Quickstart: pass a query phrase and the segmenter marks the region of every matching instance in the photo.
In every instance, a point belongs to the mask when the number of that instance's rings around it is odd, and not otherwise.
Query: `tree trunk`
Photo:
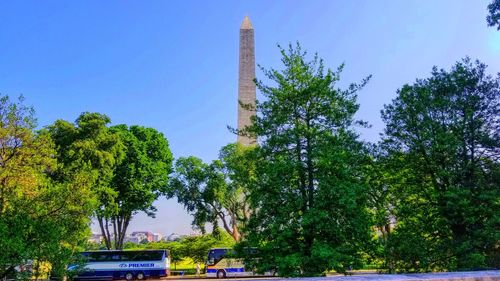
[[[111,250],[111,236],[109,230],[109,223],[108,218],[105,218],[105,227],[107,238],[109,242],[108,250]]]
[[[231,228],[230,228],[228,223],[226,222],[225,218],[221,218],[222,222],[223,222],[223,226],[226,231],[226,232],[232,236],[233,236],[233,234]]]
[[[299,182],[299,189],[301,193],[303,204],[302,211],[305,213],[307,210],[307,205],[308,207],[307,200],[306,181],[305,176],[302,165],[302,155],[301,157],[302,149],[300,139],[296,139],[296,150],[298,166]]]
[[[122,249],[122,247],[120,247],[121,243],[122,232],[123,222],[123,217],[119,216],[116,217],[117,231],[117,239],[118,243],[116,248],[118,249]]]
[[[306,145],[307,157],[306,161],[308,178],[308,198],[309,208],[312,208],[314,205],[314,170],[312,158],[312,152],[311,141],[309,136],[307,136],[306,139]],[[307,121],[307,126],[309,131],[309,121]]]
[[[111,244],[109,239],[107,235],[106,234],[105,229],[103,223],[103,218],[98,216],[99,217],[97,217],[103,238],[107,249],[110,250],[111,248]]]
[[[118,249],[119,244],[118,243],[118,238],[117,240],[118,234],[117,236],[119,229],[117,232],[117,221],[116,223],[117,217],[113,217],[112,220],[113,227],[114,239],[115,237],[114,241],[114,245],[115,249]]]
[[[232,236],[235,241],[235,242],[239,242],[241,239],[241,235],[238,228],[234,215],[232,215]]]
[[[117,228],[116,245],[116,249],[121,250],[123,249],[126,232],[129,225],[129,223],[131,219],[131,215],[124,215],[116,218],[118,227]]]

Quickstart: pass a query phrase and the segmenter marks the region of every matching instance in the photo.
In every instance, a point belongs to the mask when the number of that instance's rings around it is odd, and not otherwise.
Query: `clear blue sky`
[[[467,55],[487,63],[492,74],[500,71],[500,32],[486,26],[486,6],[491,1],[395,1],[305,1],[293,0],[162,1],[0,1],[0,93],[12,96],[24,94],[27,103],[35,106],[40,126],[48,125],[57,119],[75,120],[82,111],[94,111],[109,114],[114,124],[123,123],[154,127],[166,135],[175,157],[194,155],[207,161],[216,158],[220,147],[235,140],[235,136],[227,131],[226,126],[236,124],[237,96],[238,36],[240,23],[245,15],[249,15],[255,28],[256,48],[256,61],[263,66],[279,68],[279,52],[275,45],[298,41],[310,52],[318,52],[328,67],[336,68],[341,62],[346,62],[343,83],[355,82],[370,74],[374,77],[358,97],[361,107],[358,116],[372,124],[372,128],[361,132],[364,139],[375,142],[383,127],[380,117],[382,106],[395,97],[396,90],[404,84],[428,76],[433,65],[448,68],[456,61]],[[162,198],[157,203],[160,212],[154,220],[138,214],[131,226],[131,230],[142,229],[165,233],[189,233],[191,219],[176,201]]]

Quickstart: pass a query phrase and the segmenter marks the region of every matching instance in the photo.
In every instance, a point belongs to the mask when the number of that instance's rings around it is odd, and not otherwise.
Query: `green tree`
[[[280,275],[289,276],[305,275],[312,276],[324,274],[326,270],[345,271],[347,267],[359,265],[364,246],[370,239],[370,224],[367,205],[366,187],[361,168],[368,160],[366,150],[353,129],[354,125],[366,125],[362,122],[354,120],[354,115],[359,107],[356,101],[356,93],[367,83],[368,78],[363,80],[361,84],[352,84],[345,90],[337,88],[343,64],[335,71],[325,70],[322,60],[316,54],[311,61],[306,60],[306,53],[298,45],[287,50],[281,48],[283,71],[262,69],[269,80],[275,82],[274,86],[265,85],[262,81],[257,81],[257,86],[266,99],[257,103],[257,115],[252,126],[237,133],[255,135],[260,137],[259,160],[256,173],[258,182],[252,186],[250,197],[254,213],[251,217],[245,233],[246,237],[245,246],[258,247],[262,256],[255,260],[257,268],[262,271],[271,270],[277,267]]]
[[[122,249],[127,228],[133,216],[140,211],[144,212],[149,216],[154,217],[156,210],[153,204],[158,198],[166,193],[168,184],[168,176],[171,171],[173,158],[167,141],[163,134],[152,128],[147,128],[139,126],[134,126],[118,125],[110,128],[110,132],[117,135],[121,141],[125,146],[125,154],[123,159],[115,166],[110,186],[115,194],[114,201],[111,207],[115,209],[109,212],[109,217],[100,217],[100,224],[105,230],[106,240],[111,241],[110,232],[115,237],[114,244],[114,249]],[[105,223],[108,218],[111,224]],[[108,228],[112,226],[112,233]]]
[[[36,269],[45,263],[50,263],[53,269],[60,274],[64,274],[66,264],[70,261],[73,254],[83,245],[89,234],[89,219],[92,210],[95,206],[95,200],[85,179],[77,177],[70,181],[62,179],[54,180],[49,176],[58,172],[59,166],[55,158],[54,144],[51,140],[50,136],[43,131],[39,133],[35,132],[36,122],[33,108],[24,106],[22,97],[18,102],[11,102],[7,96],[2,96],[0,100],[0,235],[0,246],[1,250],[0,259],[0,279],[10,274],[17,279],[21,278],[15,270],[15,266],[23,266],[29,261],[33,261]],[[41,272],[37,269],[35,273]]]
[[[388,183],[392,185],[395,212],[397,223],[387,250],[396,268],[400,270],[450,270],[490,266],[499,267],[498,243],[500,239],[499,228],[500,168],[500,149],[499,88],[500,78],[487,75],[485,65],[467,58],[455,64],[449,71],[434,67],[430,78],[417,80],[413,85],[404,85],[398,92],[398,97],[383,109],[382,116],[386,126],[382,145],[392,163],[386,173],[399,176]]]
[[[106,230],[110,218],[116,211],[118,207],[115,202],[118,192],[111,187],[111,182],[113,178],[115,166],[123,160],[125,148],[118,134],[111,132],[107,126],[111,122],[108,116],[102,114],[85,112],[78,117],[74,124],[64,120],[58,120],[53,124],[46,128],[56,145],[57,156],[59,168],[53,176],[56,180],[73,181],[77,179],[86,179],[87,183],[92,187],[92,191],[98,199],[99,204],[94,213],[99,223],[107,249],[111,249],[112,243]]]
[[[374,145],[371,150],[372,160],[370,164],[366,166],[365,172],[367,183],[370,187],[368,191],[368,199],[370,211],[376,231],[373,237],[373,243],[368,252],[371,259],[366,261],[376,265],[381,269],[385,269],[390,272],[394,272],[395,268],[391,254],[391,247],[388,246],[393,233],[396,215],[394,203],[398,199],[397,190],[398,187],[405,184],[406,176],[409,171],[406,169],[400,169],[399,163],[402,159],[397,159],[397,156],[387,155],[381,146]]]
[[[166,192],[168,176],[171,170],[173,158],[168,146],[168,142],[163,135],[154,129],[135,126],[120,125],[109,127],[110,119],[105,115],[97,113],[82,113],[74,124],[60,119],[47,128],[56,144],[59,159],[63,166],[55,177],[62,178],[72,178],[79,174],[87,175],[100,204],[94,213],[98,222],[107,248],[122,249],[127,228],[132,218],[137,212],[142,211],[153,217],[156,210],[153,205],[154,201]]]
[[[496,26],[498,31],[499,29],[500,31],[500,0],[493,0],[488,6],[488,13],[487,20],[488,26]]]
[[[197,236],[188,236],[181,239],[180,243],[183,250],[184,257],[190,258],[196,263],[202,263],[206,260],[208,252],[211,248],[231,248],[235,242],[232,236],[226,232],[221,232],[221,235],[217,237],[213,235],[208,234]]]
[[[214,161],[210,164],[206,164],[201,160],[195,157],[179,158],[176,162],[174,172],[170,184],[170,196],[176,196],[179,203],[183,204],[188,211],[194,215],[193,225],[205,232],[205,223],[212,223],[214,229],[218,231],[218,222],[222,222],[224,230],[233,237],[235,241],[241,240],[241,229],[248,220],[252,212],[247,199],[249,195],[248,185],[255,180],[255,147],[246,147],[239,144],[229,144],[221,149],[219,159]]]

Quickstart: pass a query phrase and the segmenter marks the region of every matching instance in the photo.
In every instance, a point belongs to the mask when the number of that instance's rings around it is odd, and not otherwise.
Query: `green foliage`
[[[217,238],[212,235],[190,236],[183,238],[180,242],[182,249],[184,257],[190,257],[194,262],[198,262],[202,263],[206,260],[209,249],[219,247],[231,247],[234,245],[234,241],[230,235],[226,233]]]
[[[84,247],[85,250],[90,251],[105,250],[107,249],[105,245],[101,243],[91,242],[90,241],[86,243]]]
[[[466,59],[454,65],[450,71],[434,68],[430,78],[417,80],[413,85],[405,85],[398,92],[398,97],[382,111],[382,115],[386,125],[381,162],[385,162],[386,174],[382,178],[392,195],[389,201],[396,219],[396,228],[388,238],[385,253],[390,270],[414,271],[467,269],[499,266],[498,243],[500,239],[499,225],[500,171],[499,157],[500,137],[500,122],[498,118],[500,79],[486,75],[486,65]]]
[[[98,113],[82,113],[75,123],[59,120],[47,128],[56,145],[58,158],[62,166],[54,176],[59,179],[73,180],[78,177],[85,178],[92,187],[93,192],[99,200],[99,205],[95,212],[107,248],[121,249],[129,222],[137,212],[142,211],[153,217],[156,210],[153,205],[154,201],[166,192],[168,176],[170,172],[173,158],[164,135],[153,129],[136,126],[117,125],[109,128],[110,119],[106,116]],[[117,238],[112,241],[111,237]]]
[[[488,6],[488,13],[487,20],[488,26],[496,26],[498,31],[499,29],[500,31],[500,0],[493,0]]]
[[[89,234],[88,230],[89,218],[92,210],[95,206],[95,200],[90,191],[90,187],[84,179],[76,177],[71,180],[64,178],[52,178],[51,176],[60,172],[60,165],[54,157],[55,153],[54,144],[45,131],[38,133],[34,131],[36,124],[33,108],[22,105],[22,98],[16,103],[11,101],[5,96],[0,98],[0,235],[0,246],[2,250],[0,256],[0,279],[9,274],[18,275],[13,268],[32,262],[36,267],[45,263],[51,264],[54,271],[61,273],[65,271],[64,265],[70,261],[73,253],[81,247]],[[28,273],[15,278],[29,277]]]
[[[218,230],[219,219],[223,224],[224,230],[233,237],[235,241],[239,241],[241,237],[240,230],[249,218],[251,211],[247,203],[248,191],[248,185],[255,180],[255,155],[253,147],[245,147],[239,144],[229,144],[221,149],[219,159],[214,161],[210,164],[206,164],[196,157],[179,158],[176,162],[174,172],[170,184],[170,196],[176,196],[179,203],[183,204],[188,211],[194,215],[193,225],[205,232],[205,226],[207,222],[213,224],[214,230]]]
[[[306,54],[298,45],[287,50],[281,49],[284,70],[263,70],[268,79],[276,83],[274,87],[257,80],[257,86],[267,100],[257,103],[258,116],[254,120],[254,125],[237,133],[255,135],[261,139],[256,184],[252,185],[250,199],[254,210],[245,233],[246,239],[241,246],[259,248],[260,258],[252,260],[260,271],[277,269],[281,276],[315,276],[324,274],[327,270],[334,269],[342,272],[351,266],[360,266],[364,246],[370,239],[370,224],[367,205],[366,186],[362,175],[363,166],[368,160],[366,150],[353,129],[353,125],[365,125],[353,118],[359,106],[356,102],[356,92],[364,86],[369,79],[364,79],[360,85],[353,84],[346,90],[336,88],[343,65],[335,71],[325,70],[322,60],[316,56],[310,61],[306,61]]]
[[[58,161],[61,167],[55,176],[59,179],[71,180],[79,176],[87,177],[95,192],[98,195],[101,202],[112,201],[115,194],[109,185],[113,175],[113,168],[123,157],[123,151],[124,147],[117,135],[110,133],[106,126],[110,121],[109,117],[98,113],[91,113],[85,112],[80,115],[74,124],[63,120],[57,120],[54,124],[47,127],[47,130],[50,134],[56,145]],[[99,215],[104,215],[104,210],[98,210]]]
[[[163,134],[152,128],[147,128],[139,126],[132,126],[129,128],[125,125],[112,126],[110,131],[118,135],[120,139],[125,146],[125,157],[115,167],[111,182],[111,186],[117,195],[114,201],[116,209],[110,216],[113,226],[114,237],[119,237],[115,241],[115,248],[119,249],[123,248],[123,243],[128,225],[133,216],[140,211],[144,212],[149,216],[154,217],[156,209],[153,205],[154,201],[167,192],[168,176],[171,171],[173,158],[166,139]]]
[[[125,243],[125,249],[168,249],[170,252],[172,262],[176,263],[186,259],[190,259],[198,263],[204,262],[207,256],[209,249],[221,247],[231,248],[235,243],[232,237],[228,233],[222,232],[219,238],[209,234],[195,236],[188,236],[183,238],[179,241],[163,242],[152,242],[144,244]]]
[[[57,180],[74,181],[85,181],[85,184],[91,186],[92,193],[98,198],[98,206],[95,210],[94,214],[98,218],[99,222],[110,217],[115,212],[118,207],[115,203],[117,193],[110,185],[113,176],[114,168],[124,157],[124,146],[118,135],[111,132],[106,125],[110,123],[110,118],[102,114],[85,112],[78,117],[74,124],[63,120],[57,120],[54,124],[47,127],[46,130],[50,135],[56,145],[57,158],[59,163],[59,169],[53,174],[53,178]],[[111,249],[111,241],[106,238],[106,246]]]

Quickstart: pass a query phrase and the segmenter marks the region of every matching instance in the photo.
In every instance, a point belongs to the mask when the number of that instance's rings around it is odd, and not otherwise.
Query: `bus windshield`
[[[261,274],[256,272],[254,269],[245,265],[245,258],[254,259],[258,259],[259,253],[257,249],[253,248],[247,248],[242,250],[242,253],[238,254],[235,250],[226,248],[215,248],[209,250],[206,265],[206,276],[210,278],[216,277],[217,278],[252,276],[272,276],[276,273],[272,271],[265,272]]]
[[[207,263],[209,265],[214,265],[220,261],[224,256],[226,256],[229,250],[230,249],[221,248],[223,249],[211,249],[208,254]]]

